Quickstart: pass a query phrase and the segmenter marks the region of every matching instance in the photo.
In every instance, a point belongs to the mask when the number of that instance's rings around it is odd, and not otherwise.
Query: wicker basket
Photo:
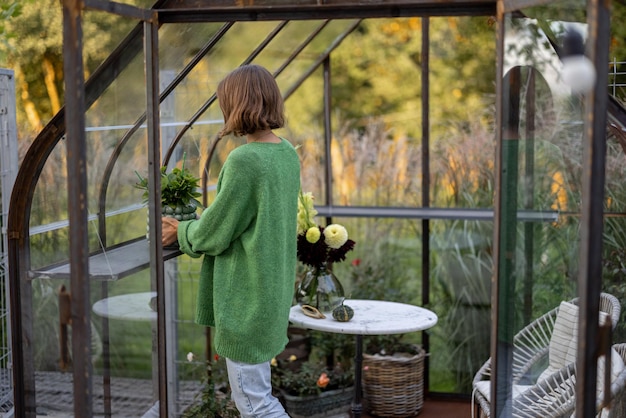
[[[364,396],[367,401],[369,412],[374,415],[384,417],[412,417],[417,415],[422,408],[424,397],[423,379],[425,351],[420,346],[416,355],[398,353],[392,356],[371,355],[363,354],[363,386]]]

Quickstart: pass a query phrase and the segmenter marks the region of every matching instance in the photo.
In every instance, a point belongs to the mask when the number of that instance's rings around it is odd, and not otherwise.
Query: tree
[[[346,119],[353,121],[358,128],[370,117],[382,117],[387,123],[415,138],[421,136],[421,114],[422,18],[396,18],[392,19],[374,19],[365,21],[360,29],[344,43],[338,51],[333,62],[333,99],[336,106],[341,109]],[[495,29],[487,17],[474,18],[466,17],[450,17],[446,18],[431,18],[429,31],[430,115],[434,133],[445,131],[460,120],[468,120],[472,115],[483,114],[482,110],[486,104],[486,99],[493,101],[495,69]]]
[[[58,112],[63,104],[63,34],[62,8],[57,0],[13,0],[0,8],[5,19],[0,27],[0,55],[2,65],[14,69],[16,76],[16,85],[18,120],[22,136],[39,132],[51,117]],[[84,16],[83,33],[84,33],[83,46],[86,76],[102,62],[136,22],[103,12],[86,12]]]
[[[6,44],[8,38],[15,36],[14,34],[7,30],[6,23],[11,19],[17,16],[21,13],[22,6],[22,2],[18,0],[9,1],[5,0],[0,4],[0,41]],[[4,62],[4,57],[0,56],[0,60]]]

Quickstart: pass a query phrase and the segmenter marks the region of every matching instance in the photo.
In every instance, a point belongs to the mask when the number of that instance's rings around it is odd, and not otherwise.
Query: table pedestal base
[[[362,411],[362,389],[361,385],[362,379],[362,360],[363,340],[363,336],[359,334],[356,335],[355,360],[355,390],[354,399],[352,407],[353,418],[360,418]]]

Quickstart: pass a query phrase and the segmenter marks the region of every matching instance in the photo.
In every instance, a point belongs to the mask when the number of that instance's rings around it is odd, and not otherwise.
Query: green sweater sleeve
[[[251,166],[241,154],[234,151],[226,161],[218,179],[217,192],[214,202],[207,208],[203,212],[199,220],[185,221],[180,223],[178,230],[178,240],[181,251],[193,257],[198,257],[204,254],[213,256],[218,255],[227,249],[231,244],[251,223],[255,215],[254,176]]]

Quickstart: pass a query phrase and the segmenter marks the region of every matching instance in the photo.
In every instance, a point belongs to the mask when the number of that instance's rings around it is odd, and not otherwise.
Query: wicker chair
[[[575,363],[572,363],[526,390],[513,400],[512,415],[515,418],[561,417],[566,418],[572,417],[575,411],[576,374]],[[611,403],[607,406],[602,405],[603,399],[596,399],[597,418],[623,418],[625,411],[626,366],[617,374],[611,377]],[[617,344],[612,346],[623,362],[626,363],[626,344]]]
[[[608,417],[609,418],[615,418],[626,417],[626,373],[622,373],[619,379],[614,381],[611,388],[612,394],[612,403]],[[626,365],[626,343],[614,344],[613,347],[622,358]]]
[[[558,372],[562,377],[552,376],[552,379],[546,379],[543,386],[534,384],[537,377],[544,368],[547,361],[550,341],[559,309],[557,307],[531,322],[514,336],[512,383],[515,386],[521,385],[538,386],[542,387],[556,381],[567,381],[568,376],[573,373],[573,364],[571,371],[566,367]],[[490,401],[478,389],[491,379],[491,359],[488,359],[474,376],[473,385],[474,389],[473,398],[477,404],[483,417],[490,417]],[[621,308],[620,302],[612,295],[603,292],[600,297],[600,311],[605,312],[611,319],[614,330],[620,316]],[[524,417],[528,416],[545,417],[553,415],[518,415]],[[578,304],[578,298],[569,301],[574,304]],[[553,416],[561,416],[557,414]]]

